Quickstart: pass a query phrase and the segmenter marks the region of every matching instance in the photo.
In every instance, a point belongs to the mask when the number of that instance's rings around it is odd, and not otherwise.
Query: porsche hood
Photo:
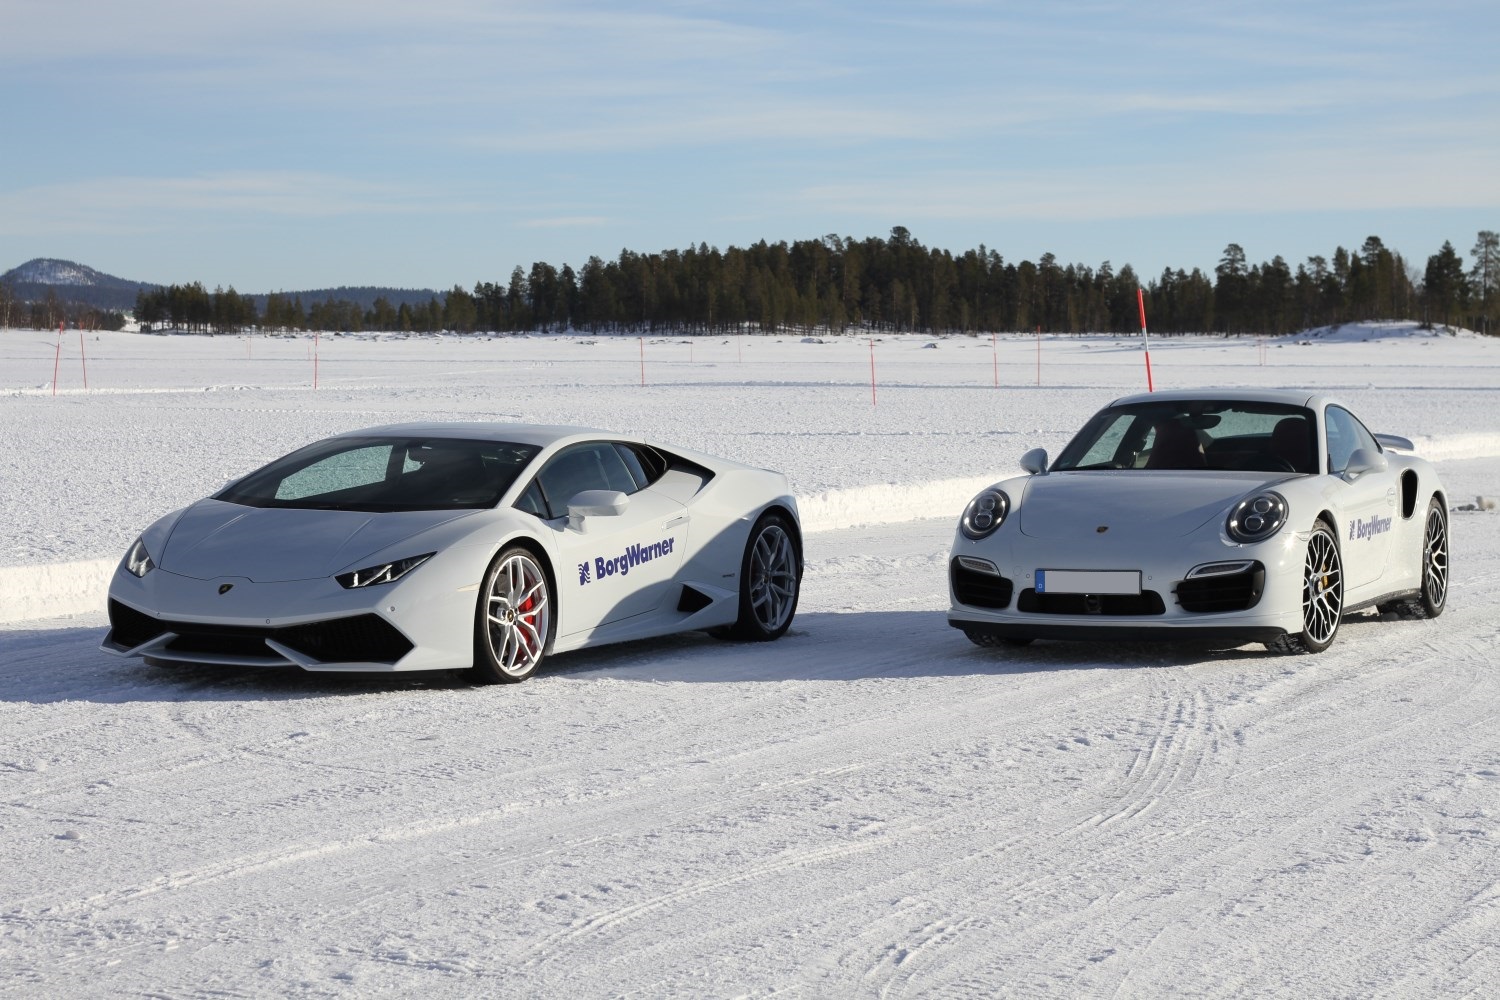
[[[198,502],[184,511],[174,526],[162,552],[152,554],[161,570],[195,579],[242,577],[258,582],[277,582],[327,577],[406,539],[449,521],[477,513],[473,510],[406,511],[395,513],[373,513],[323,510],[249,507],[210,499]]]
[[[1188,535],[1224,512],[1230,504],[1259,486],[1266,485],[1264,477],[1186,473],[1123,471],[1058,472],[1028,479],[1019,512],[1019,530],[1027,536],[1044,539],[1076,538],[1080,530],[1122,532],[1139,537],[1170,538]]]

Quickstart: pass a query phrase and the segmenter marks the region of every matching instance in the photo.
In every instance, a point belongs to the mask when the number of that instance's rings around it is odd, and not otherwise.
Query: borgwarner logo
[[[608,559],[596,556],[592,564],[585,562],[578,564],[579,584],[583,585],[615,575],[627,576],[632,568],[670,554],[674,549],[675,538],[670,536],[654,543],[630,545],[621,555]]]
[[[1391,529],[1392,517],[1370,516],[1372,517],[1354,520],[1350,525],[1348,539],[1353,540],[1370,539]]]

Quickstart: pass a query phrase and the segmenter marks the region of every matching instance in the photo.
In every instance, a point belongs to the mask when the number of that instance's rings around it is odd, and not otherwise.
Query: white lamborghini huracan
[[[797,505],[782,474],[600,431],[551,426],[458,423],[397,425],[351,432],[308,445],[228,485],[213,496],[159,519],[131,546],[109,586],[107,650],[160,663],[295,667],[311,671],[395,671],[465,669],[480,682],[523,681],[553,652],[697,629],[744,640],[772,640],[785,633],[795,613],[803,564]]]
[[[1318,652],[1331,645],[1343,615],[1369,607],[1407,617],[1437,617],[1445,607],[1449,578],[1448,510],[1443,488],[1432,465],[1413,455],[1410,440],[1371,433],[1344,404],[1328,396],[1299,391],[1207,390],[1144,394],[1117,400],[1095,415],[1051,463],[1040,448],[1020,460],[1028,475],[997,483],[974,497],[961,517],[950,555],[950,623],[979,645],[1022,644],[1038,639],[1206,638],[1235,645],[1257,641],[1282,652]]]

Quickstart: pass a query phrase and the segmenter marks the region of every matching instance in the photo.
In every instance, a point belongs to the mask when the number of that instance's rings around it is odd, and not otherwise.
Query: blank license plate
[[[1141,575],[1138,571],[1037,570],[1035,574],[1035,589],[1037,593],[1060,593],[1106,595],[1126,594],[1137,595],[1141,593]]]

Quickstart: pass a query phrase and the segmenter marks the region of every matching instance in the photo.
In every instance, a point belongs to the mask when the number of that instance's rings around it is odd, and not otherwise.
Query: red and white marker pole
[[[998,360],[997,337],[996,333],[992,332],[992,358],[994,387],[999,388],[998,371]]]
[[[80,353],[82,369],[83,383],[84,390],[88,389],[87,367],[86,362],[86,355],[84,345],[84,336],[81,326],[79,331],[80,347]]]
[[[1149,340],[1144,303],[1144,291],[1138,287],[1138,303],[1141,327],[1143,338],[1145,365],[1148,387],[1148,392],[1154,392],[1149,351]]]
[[[643,388],[645,385],[644,354],[644,342],[643,337],[638,338],[640,358],[640,384]]]
[[[54,371],[54,377],[52,381],[52,396],[56,396],[58,376],[60,365],[60,354],[63,334],[64,330],[63,325],[60,321],[55,354]]]

